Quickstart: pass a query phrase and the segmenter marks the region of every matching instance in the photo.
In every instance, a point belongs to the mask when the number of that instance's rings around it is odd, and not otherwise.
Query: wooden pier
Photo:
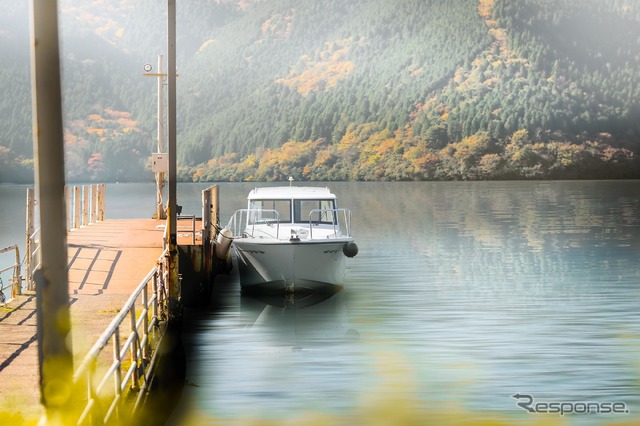
[[[153,266],[163,251],[164,220],[110,220],[79,229],[68,234],[69,295],[71,306],[72,338],[74,365],[77,365],[120,310],[133,291]],[[37,420],[42,414],[40,403],[38,364],[36,301],[35,293],[27,292],[0,309],[0,413],[19,413],[29,420]]]
[[[123,219],[101,221],[69,231],[67,235],[67,249],[70,309],[72,328],[71,336],[74,370],[93,363],[85,360],[92,351],[102,360],[106,370],[114,358],[110,345],[118,346],[123,353],[126,339],[130,339],[137,320],[146,324],[132,341],[132,351],[137,350],[143,360],[134,362],[146,365],[150,362],[152,341],[156,346],[162,329],[155,336],[143,337],[144,332],[166,323],[166,318],[143,299],[162,298],[161,292],[167,290],[164,284],[168,282],[168,265],[162,260],[166,253],[166,221],[153,219]],[[0,414],[0,424],[5,424],[4,419],[21,418],[29,422],[36,422],[43,414],[40,398],[36,298],[35,291],[27,291],[0,308]],[[202,299],[202,294],[192,294],[204,288],[210,294],[213,273],[211,257],[217,222],[217,188],[213,187],[203,191],[203,215],[206,219],[191,217],[178,217],[177,232],[181,273],[190,278],[182,287],[185,298]],[[123,314],[121,311],[131,298],[133,292],[147,279],[150,294],[135,300],[133,309]],[[126,319],[119,327],[119,338],[105,338],[104,334],[118,315]],[[147,378],[141,377],[136,367],[130,370],[137,382],[129,384],[137,393],[146,386]],[[125,367],[118,365],[123,370],[114,377],[117,384],[128,374]],[[144,321],[137,319],[145,311],[150,319]],[[95,349],[102,339],[105,350]],[[166,299],[154,302],[166,307]],[[78,376],[95,373],[81,371]],[[84,395],[81,400],[92,399]]]
[[[208,292],[214,261],[217,214],[211,216],[214,206],[203,190],[203,213],[200,245],[195,245],[196,231],[192,226],[191,241],[185,250],[179,245],[176,151],[176,1],[167,0],[168,105],[167,122],[167,170],[155,170],[159,191],[163,185],[163,173],[167,172],[168,198],[166,205],[158,201],[157,217],[166,212],[166,230],[156,221],[107,222],[84,226],[89,216],[77,217],[77,206],[71,209],[65,191],[64,146],[57,5],[55,1],[34,1],[30,10],[34,156],[34,179],[36,183],[41,230],[30,227],[32,210],[27,213],[26,248],[26,287],[22,295],[21,278],[15,280],[15,298],[0,309],[0,424],[125,424],[134,418],[151,385],[166,326],[178,323],[185,293],[179,272],[183,264],[196,292]],[[84,197],[94,211],[104,205],[104,199]],[[69,233],[68,223],[73,211],[74,231]],[[185,253],[190,260],[180,259],[180,253]],[[158,147],[163,144],[159,134]],[[163,117],[159,114],[159,129]]]

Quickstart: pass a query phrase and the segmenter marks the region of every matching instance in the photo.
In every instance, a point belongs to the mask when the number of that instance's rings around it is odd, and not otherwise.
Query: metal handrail
[[[187,233],[191,233],[192,235],[192,245],[195,245],[196,239],[196,228],[195,230],[196,223],[196,219],[197,219],[195,215],[178,215],[177,217],[177,221],[184,220],[191,220],[191,228],[189,229],[182,228],[177,230]]]
[[[21,263],[20,258],[19,249],[17,245],[12,246],[0,249],[0,254],[6,253],[11,251],[15,251],[15,263],[12,265],[1,270],[0,269],[0,274],[9,270],[13,270],[12,278],[10,283],[11,289],[11,297],[9,300],[21,294],[22,281],[21,272]],[[4,284],[0,277],[0,303],[5,303],[7,301],[4,295],[3,290],[9,286],[4,286]]]
[[[89,419],[94,423],[108,424],[114,413],[118,413],[122,401],[128,387],[138,393],[132,412],[137,410],[149,386],[157,358],[157,347],[152,349],[150,336],[157,332],[164,333],[160,328],[160,322],[167,319],[167,294],[166,283],[168,283],[167,250],[157,259],[156,265],[143,279],[117,315],[91,348],[74,374],[73,380],[78,389],[84,387],[87,391],[86,403],[76,424],[83,424]],[[97,359],[111,340],[113,348],[113,361],[101,378],[96,376]],[[130,318],[130,331],[125,341],[121,343],[120,328]],[[123,373],[123,361],[129,354],[131,365]],[[112,396],[105,391],[110,381],[113,381],[114,389]],[[141,298],[142,310],[137,317],[136,303]],[[103,413],[95,412],[98,407],[107,407]],[[102,414],[102,418],[95,418],[98,414]],[[152,294],[148,295],[150,285]]]
[[[67,216],[65,220],[66,231],[72,231],[88,225],[100,222],[105,220],[106,194],[106,184],[94,184],[81,186],[65,187],[65,203],[67,211]],[[35,282],[32,275],[40,266],[39,255],[40,247],[39,234],[40,228],[36,227],[35,208],[38,202],[33,188],[27,188],[26,217],[26,272],[25,276],[26,290],[35,291]]]

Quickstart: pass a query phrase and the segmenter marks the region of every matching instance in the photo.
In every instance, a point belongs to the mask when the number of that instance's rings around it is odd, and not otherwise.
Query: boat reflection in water
[[[300,292],[286,295],[244,295],[239,298],[240,309],[203,319],[199,326],[200,330],[190,344],[189,364],[195,367],[187,372],[187,392],[194,392],[189,411],[196,410],[207,415],[210,419],[291,418],[311,410],[329,413],[345,413],[352,409],[362,391],[369,373],[367,358],[358,340],[359,334],[350,323],[345,302],[348,293],[343,290],[336,293]]]
[[[345,291],[339,290],[335,292],[320,292],[316,291],[291,293],[284,295],[251,294],[241,296],[241,309],[245,318],[251,324],[247,327],[248,331],[268,334],[278,338],[273,342],[280,346],[290,346],[294,350],[304,350],[327,344],[337,344],[359,338],[359,333],[349,325],[345,301]]]

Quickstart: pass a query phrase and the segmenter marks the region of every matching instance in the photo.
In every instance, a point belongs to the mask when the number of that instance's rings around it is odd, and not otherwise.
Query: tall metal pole
[[[144,76],[157,78],[157,154],[164,154],[164,87],[164,78],[168,76],[163,71],[163,57],[160,53],[158,56],[158,72],[154,73],[148,72],[152,69],[150,65],[145,65],[145,72]],[[155,176],[157,193],[156,194],[156,212],[153,218],[162,219],[167,219],[166,211],[163,205],[163,190],[164,186],[165,172],[156,172]]]
[[[64,155],[60,66],[57,12],[57,0],[31,0],[31,49],[33,118],[35,177],[41,225],[41,265],[34,275],[37,294],[38,344],[41,400],[45,407],[47,419],[52,422],[63,423],[62,417],[68,410],[71,401],[73,364],[70,336],[71,327],[68,292],[67,251],[64,193]]]
[[[167,232],[170,261],[169,309],[172,316],[178,316],[180,312],[180,284],[178,267],[177,224],[176,180],[177,176],[176,153],[176,80],[176,0],[168,0],[168,116],[167,120],[168,140],[169,173],[168,180],[168,192],[169,218],[168,222],[169,232]]]
[[[158,54],[158,65],[157,90],[158,101],[157,102],[157,153],[164,153],[164,129],[163,118],[164,114],[163,107],[164,101],[163,60],[163,56]],[[166,219],[166,215],[163,204],[164,172],[160,172],[156,174],[157,192],[157,203],[156,214],[158,219]]]

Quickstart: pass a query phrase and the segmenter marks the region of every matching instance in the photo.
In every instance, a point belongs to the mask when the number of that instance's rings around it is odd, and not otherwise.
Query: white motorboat
[[[236,254],[242,291],[250,290],[288,292],[314,291],[339,288],[343,285],[347,257],[355,257],[358,249],[351,235],[351,210],[336,207],[336,197],[328,188],[285,186],[256,188],[248,194],[248,208],[235,211],[226,229],[221,232],[222,238],[230,237]]]

